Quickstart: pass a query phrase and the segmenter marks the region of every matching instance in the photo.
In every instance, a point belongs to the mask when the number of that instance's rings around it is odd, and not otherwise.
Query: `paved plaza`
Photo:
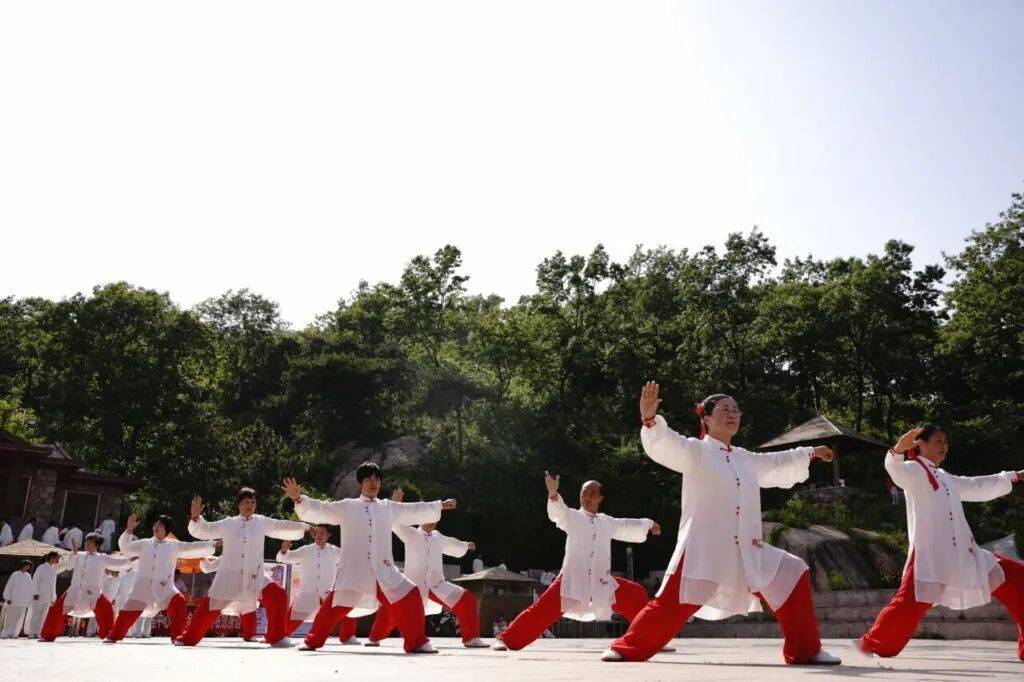
[[[445,681],[638,680],[732,680],[741,681],[857,678],[866,680],[955,681],[998,679],[1024,680],[1024,663],[1017,660],[1013,642],[915,640],[899,658],[884,660],[856,659],[843,640],[827,640],[825,648],[845,659],[840,667],[795,667],[782,664],[779,639],[681,639],[674,642],[678,652],[661,654],[644,664],[603,663],[596,659],[609,641],[593,639],[541,640],[524,651],[506,653],[464,649],[456,639],[432,639],[440,654],[411,656],[403,654],[396,638],[377,649],[329,644],[320,652],[301,652],[296,649],[273,649],[231,638],[212,638],[193,649],[170,646],[164,639],[128,640],[115,646],[80,638],[59,640],[51,645],[25,640],[0,642],[0,680],[87,682],[123,679],[138,682],[209,680],[232,682],[338,679],[361,680]]]

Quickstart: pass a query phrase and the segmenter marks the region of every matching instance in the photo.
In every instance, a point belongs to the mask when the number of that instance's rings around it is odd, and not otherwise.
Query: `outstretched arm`
[[[830,448],[824,446],[802,447],[775,453],[750,453],[758,479],[759,487],[771,487],[788,488],[807,479],[809,475],[809,464],[812,459],[819,458],[825,461],[831,461],[834,456]]]
[[[655,382],[648,382],[642,389],[640,401],[641,418],[644,424],[641,430],[641,439],[644,450],[649,458],[667,468],[685,474],[695,469],[699,462],[700,456],[699,439],[687,438],[669,428],[664,418],[656,413],[661,401],[659,397],[660,386]]]
[[[333,524],[337,525],[342,523],[343,519],[342,505],[344,501],[325,501],[313,499],[303,494],[300,486],[294,478],[289,477],[284,479],[282,489],[295,504],[295,514],[304,521],[310,523]],[[284,539],[301,539],[301,535],[297,538],[281,538]]]
[[[962,501],[971,502],[983,502],[995,499],[1010,493],[1014,484],[1018,478],[1018,472],[1006,471],[992,475],[968,477],[964,476],[951,476]]]
[[[389,501],[386,502],[391,510],[392,525],[412,525],[437,522],[440,518],[442,509],[449,508],[454,508],[454,500],[409,503]]]
[[[560,475],[552,476],[549,472],[545,471],[545,483],[547,490],[547,512],[550,520],[561,530],[566,531],[567,527],[570,510],[562,498],[558,491],[560,480]]]
[[[471,542],[465,542],[455,538],[443,536],[443,544],[442,553],[454,557],[462,557],[469,551],[475,548],[475,544]]]
[[[653,534],[658,535],[661,531],[660,526],[650,519],[645,518],[637,519],[618,518],[608,517],[612,523],[612,539],[625,542],[637,543],[641,543],[645,541],[649,531]]]
[[[223,537],[223,531],[225,524],[225,520],[210,522],[206,520],[201,516],[204,509],[204,505],[201,497],[195,496],[191,502],[190,511],[190,520],[188,526],[189,533],[194,537],[201,540],[213,540]]]

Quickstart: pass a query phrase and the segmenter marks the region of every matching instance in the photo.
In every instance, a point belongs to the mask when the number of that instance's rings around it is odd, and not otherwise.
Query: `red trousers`
[[[356,619],[345,616],[341,618],[339,626],[339,641],[344,643],[356,634],[357,624]],[[287,628],[287,632],[290,636],[305,621],[292,619],[289,613],[289,622]]]
[[[459,626],[462,640],[465,643],[479,636],[479,630],[478,607],[475,598],[469,591],[465,591],[459,600],[451,610]],[[373,641],[380,641],[387,638],[394,629],[395,625],[390,609],[382,604],[376,614],[369,637]],[[428,597],[433,601],[440,604],[445,608],[449,608],[431,591]]]
[[[693,604],[683,604],[679,603],[680,585],[683,564],[682,560],[675,573],[671,575],[663,591],[643,608],[632,622],[627,632],[610,646],[628,661],[645,661],[663,648],[682,628],[690,616],[697,612],[701,606]],[[821,648],[820,637],[814,612],[809,575],[805,571],[784,603],[774,614],[784,635],[783,656],[786,664],[799,664],[808,662]]]
[[[378,584],[377,589],[377,598],[382,608],[387,608],[404,639],[404,649],[408,654],[429,641],[425,634],[424,611],[418,588],[413,587],[403,598],[393,603],[389,602]],[[351,607],[333,605],[334,592],[330,591],[325,598],[315,617],[310,631],[305,638],[305,643],[308,648],[315,649],[322,647],[335,625],[351,611]]]
[[[176,594],[167,605],[166,610],[169,619],[170,635],[172,641],[181,635],[185,628],[187,618],[186,613],[186,598],[180,594]],[[119,641],[124,638],[142,612],[138,610],[134,611],[127,611],[122,609],[111,627],[108,639],[112,641]]]
[[[269,644],[273,644],[284,638],[288,613],[287,594],[281,586],[271,581],[261,592],[259,600],[267,614],[267,630],[263,641]],[[220,610],[211,610],[209,597],[204,597],[193,615],[185,631],[177,640],[188,646],[194,646],[204,637],[220,613]],[[242,615],[242,635],[245,639],[248,630],[249,638],[255,637],[255,612]]]
[[[536,640],[545,630],[562,616],[560,587],[562,578],[561,573],[535,603],[519,614],[499,637],[510,650],[520,650]],[[616,577],[618,586],[615,592],[615,602],[612,606],[612,610],[631,622],[648,602],[647,589],[636,583]]]
[[[40,633],[40,639],[50,642],[54,641],[61,633],[64,627],[64,607],[66,592],[49,609]],[[113,611],[111,603],[105,596],[100,595],[93,608],[94,613],[97,623],[97,636],[102,639],[107,636],[113,620]]]
[[[900,653],[912,637],[920,621],[933,604],[917,601],[915,597],[914,561],[912,556],[898,591],[888,605],[882,609],[870,630],[859,640],[862,650],[884,657],[891,657]],[[1018,656],[1024,661],[1024,564],[997,554],[998,562],[1004,573],[1005,581],[991,594],[1004,604],[1018,624]]]

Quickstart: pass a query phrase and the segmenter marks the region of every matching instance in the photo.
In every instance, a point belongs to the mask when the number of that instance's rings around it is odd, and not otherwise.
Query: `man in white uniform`
[[[31,560],[23,560],[20,564],[18,570],[11,574],[3,592],[3,598],[5,606],[3,627],[0,631],[0,638],[6,639],[19,637],[23,628],[28,610],[32,603],[33,587],[31,572],[32,564]]]
[[[58,574],[70,568],[69,555],[62,555],[55,550],[44,555],[33,576],[33,601],[27,619],[26,629],[30,638],[38,638],[40,634],[46,615],[56,598],[56,579]]]
[[[327,542],[330,536],[330,530],[326,525],[314,524],[309,528],[315,543],[292,550],[290,541],[283,541],[277,557],[278,562],[292,564],[298,572],[300,586],[298,591],[292,598],[287,632],[291,634],[304,622],[311,621],[319,609],[322,602],[330,592],[338,572],[341,556],[340,548]],[[360,642],[355,636],[356,624],[355,617],[350,614],[341,619],[339,638],[342,644],[356,645]]]
[[[97,531],[103,538],[105,540],[101,551],[109,552],[112,548],[112,539],[116,531],[116,524],[112,515],[108,513],[103,521]]]

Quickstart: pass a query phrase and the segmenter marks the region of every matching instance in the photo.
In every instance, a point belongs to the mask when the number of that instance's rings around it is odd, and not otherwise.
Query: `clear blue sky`
[[[515,298],[534,289],[534,266],[556,250],[584,254],[602,241],[616,258],[625,258],[637,242],[696,248],[758,224],[784,256],[864,255],[899,237],[917,246],[920,265],[960,248],[969,231],[995,219],[1024,181],[1024,2],[507,2],[267,3],[6,3],[0,9],[0,89],[0,225],[3,248],[17,254],[0,274],[0,295],[63,297],[120,279],[164,291],[186,307],[230,288],[248,287],[280,302],[285,318],[299,326],[330,309],[361,280],[396,280],[408,259],[451,242],[463,248],[471,290]]]

